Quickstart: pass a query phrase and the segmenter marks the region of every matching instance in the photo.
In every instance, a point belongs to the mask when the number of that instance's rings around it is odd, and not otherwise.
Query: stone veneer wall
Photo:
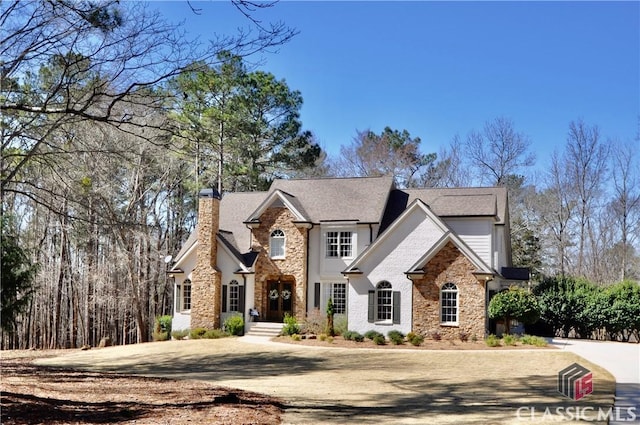
[[[219,228],[219,208],[220,200],[216,198],[209,198],[201,197],[199,201],[198,222],[198,237],[197,260],[195,268],[192,273],[192,290],[191,295],[192,299],[191,312],[191,329],[201,327],[209,329],[220,328],[221,296],[221,273],[216,269],[217,255],[217,235]]]
[[[266,286],[268,280],[276,280],[280,278],[284,281],[294,281],[294,315],[299,319],[304,318],[306,310],[307,243],[309,229],[297,227],[293,222],[296,217],[285,207],[273,207],[267,209],[260,218],[260,225],[252,231],[252,248],[260,252],[255,267],[255,305],[259,311],[267,313],[267,301]],[[269,255],[269,246],[271,232],[276,229],[281,229],[285,235],[285,259],[279,260],[271,259]]]
[[[485,285],[471,273],[476,269],[467,258],[450,242],[425,266],[426,272],[424,277],[414,280],[413,289],[413,321],[412,330],[427,337],[431,336],[433,332],[439,332],[443,339],[458,339],[461,332],[465,332],[470,338],[474,335],[478,338],[483,338],[485,333]],[[454,283],[458,289],[458,326],[444,326],[440,324],[440,290],[443,285],[449,282]]]

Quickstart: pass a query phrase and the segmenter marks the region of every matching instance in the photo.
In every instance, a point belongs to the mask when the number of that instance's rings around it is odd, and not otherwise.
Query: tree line
[[[536,177],[532,171],[535,161],[529,138],[506,117],[491,118],[482,129],[469,131],[466,137],[457,136],[438,152],[424,153],[424,143],[404,130],[385,128],[380,134],[367,130],[358,131],[351,143],[343,146],[339,157],[329,157],[301,121],[302,94],[274,75],[248,65],[245,56],[286,42],[297,32],[281,23],[267,26],[257,18],[254,2],[232,1],[231,5],[247,16],[252,29],[234,36],[222,36],[205,47],[187,39],[143,3],[100,2],[43,2],[34,0],[9,2],[0,14],[4,32],[0,44],[3,56],[0,112],[2,123],[1,193],[2,197],[2,348],[45,348],[93,346],[106,335],[118,345],[149,341],[155,317],[172,313],[172,284],[167,276],[165,259],[177,252],[195,225],[196,194],[201,187],[217,186],[221,192],[265,190],[274,178],[393,175],[399,187],[449,187],[475,185],[503,185],[509,188],[514,265],[532,268],[537,279],[553,275],[580,276],[601,284],[640,277],[640,192],[637,137],[626,144],[601,137],[596,125],[577,120],[569,124],[566,145]]]

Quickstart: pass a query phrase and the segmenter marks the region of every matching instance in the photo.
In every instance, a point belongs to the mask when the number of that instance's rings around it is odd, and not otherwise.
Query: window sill
[[[384,321],[376,321],[375,320],[374,325],[388,326],[392,326],[393,324],[394,323],[390,320],[386,320]]]
[[[449,322],[450,323],[440,323],[440,326],[447,327],[459,327],[459,323],[457,322],[453,323]]]

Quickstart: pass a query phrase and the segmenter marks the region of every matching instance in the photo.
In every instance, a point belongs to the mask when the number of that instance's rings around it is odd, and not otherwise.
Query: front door
[[[293,301],[294,297],[293,290],[293,283],[280,281],[269,281],[267,286],[268,290],[267,295],[268,299],[267,318],[268,321],[277,322],[282,322],[286,312],[293,316]]]

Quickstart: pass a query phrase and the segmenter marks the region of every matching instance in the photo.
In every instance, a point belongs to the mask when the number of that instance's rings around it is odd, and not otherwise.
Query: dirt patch
[[[59,355],[68,351],[19,351],[1,352],[0,365],[2,371],[1,394],[1,423],[5,425],[24,424],[100,424],[104,423],[139,424],[169,424],[176,425],[200,423],[215,424],[280,424],[283,410],[279,399],[241,390],[217,387],[205,382],[146,377],[109,373],[80,371],[63,368],[53,368],[34,365],[33,359]]]

